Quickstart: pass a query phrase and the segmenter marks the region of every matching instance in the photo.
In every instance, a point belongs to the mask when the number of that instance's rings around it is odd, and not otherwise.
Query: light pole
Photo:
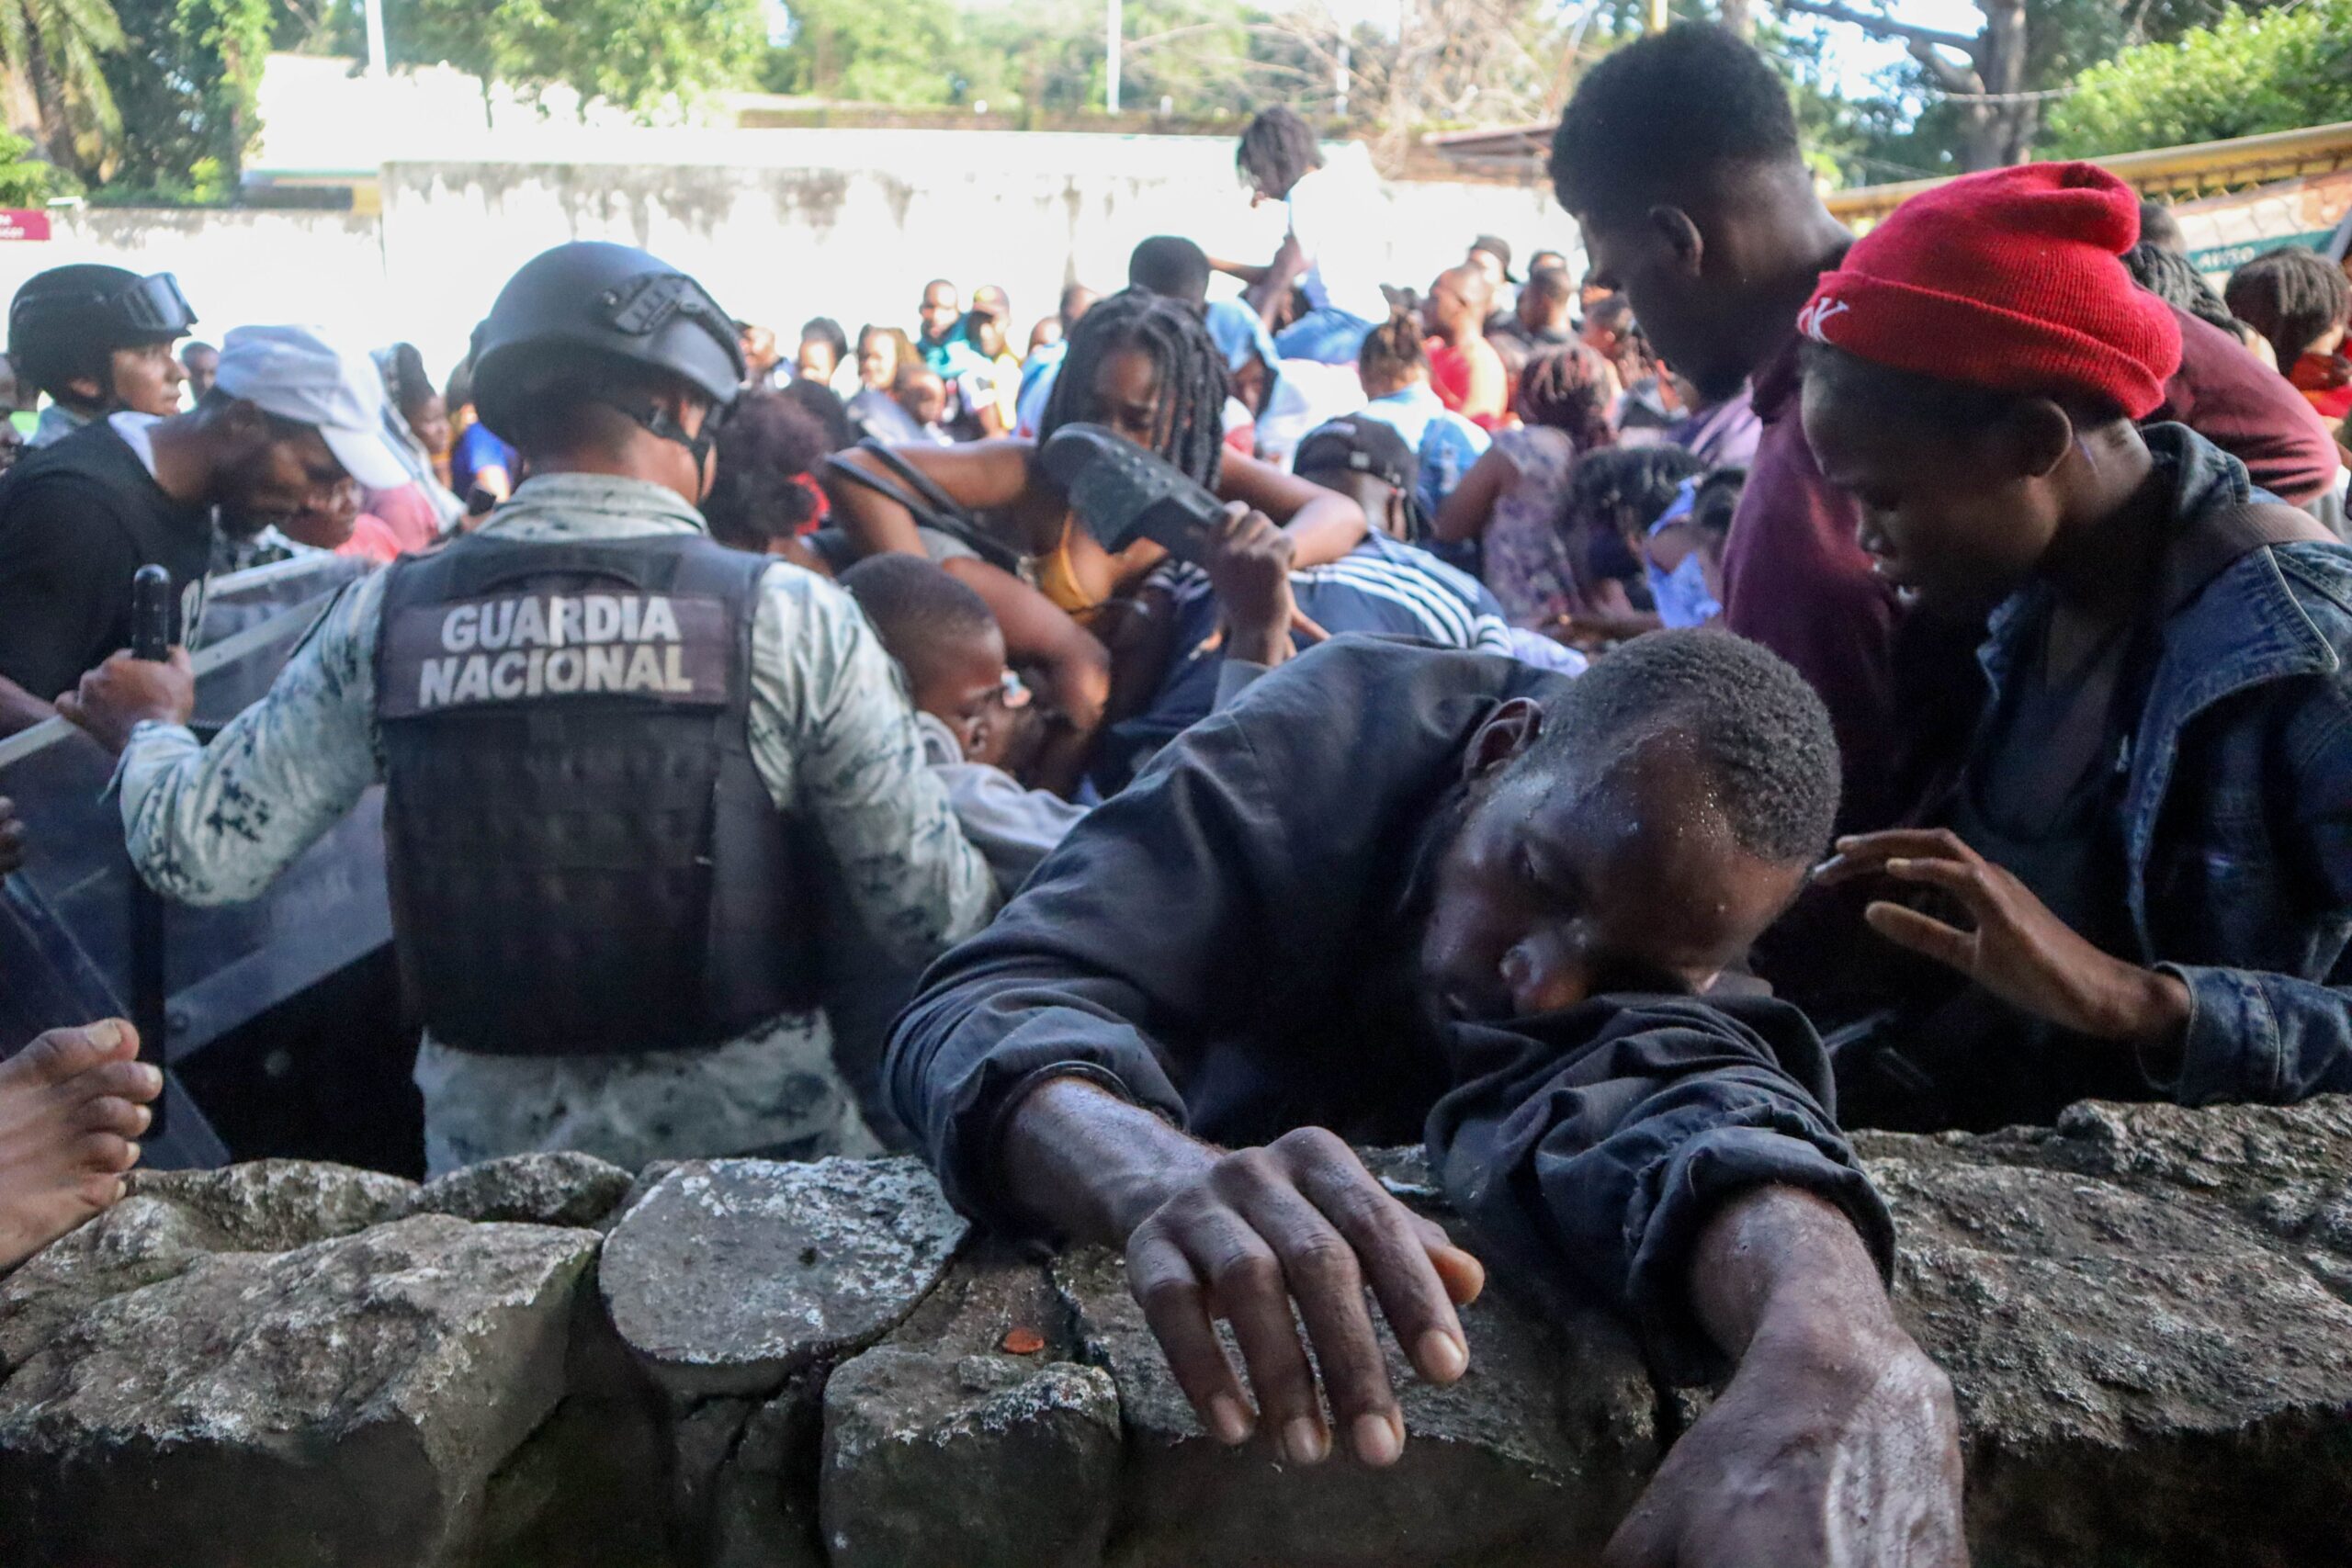
[[[382,0],[363,0],[364,25],[368,58],[368,74],[379,77],[387,75],[389,68],[388,49],[385,31]]]
[[[1122,0],[1106,0],[1106,111],[1114,116],[1119,113],[1121,105],[1121,67],[1123,17]]]

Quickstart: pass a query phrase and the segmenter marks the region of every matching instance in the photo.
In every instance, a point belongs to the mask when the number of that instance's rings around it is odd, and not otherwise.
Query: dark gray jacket
[[[1461,819],[1463,761],[1471,735],[1503,699],[1542,695],[1566,678],[1501,659],[1342,636],[1293,660],[1170,745],[1134,784],[1078,825],[990,928],[942,958],[895,1031],[888,1072],[897,1106],[960,1208],[983,1219],[1003,1213],[989,1180],[1000,1120],[1036,1081],[1059,1073],[1090,1077],[1213,1142],[1247,1145],[1311,1123],[1367,1142],[1428,1136],[1435,1166],[1505,1271],[1537,1272],[1632,1315],[1666,1368],[1696,1377],[1711,1370],[1706,1346],[1681,1305],[1688,1250],[1708,1212],[1729,1192],[1771,1181],[1803,1186],[1842,1204],[1883,1262],[1890,1251],[1888,1219],[1835,1126],[1820,1043],[1794,1010],[1766,1001],[1723,1011],[1689,998],[1606,998],[1548,1019],[1446,1032],[1423,1008],[1414,980],[1430,864]]]

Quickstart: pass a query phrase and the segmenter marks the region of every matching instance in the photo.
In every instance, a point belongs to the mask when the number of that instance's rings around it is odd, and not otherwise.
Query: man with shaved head
[[[1509,375],[1498,354],[1486,340],[1483,328],[1493,304],[1493,287],[1483,271],[1467,264],[1442,274],[1432,285],[1423,309],[1431,385],[1446,406],[1485,428],[1494,428],[1507,418],[1510,399]]]

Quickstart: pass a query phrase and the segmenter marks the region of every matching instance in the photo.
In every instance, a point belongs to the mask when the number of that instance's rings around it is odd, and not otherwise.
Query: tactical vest
[[[396,944],[405,988],[436,1041],[489,1054],[560,1055],[716,1045],[783,1013],[814,1005],[817,975],[811,861],[760,778],[750,753],[750,662],[758,581],[773,562],[689,536],[606,543],[531,543],[475,536],[388,568],[376,667],[377,704],[388,773],[385,821]]]

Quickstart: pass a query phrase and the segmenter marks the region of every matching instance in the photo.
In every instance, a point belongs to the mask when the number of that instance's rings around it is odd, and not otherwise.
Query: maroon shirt
[[[2263,364],[2230,333],[2176,308],[2183,350],[2182,366],[2165,384],[2165,401],[2148,420],[2183,423],[2245,464],[2254,484],[2292,505],[2306,505],[2328,491],[2335,482],[2340,460],[2324,422],[2287,378]]]
[[[1794,331],[1755,378],[1753,403],[1764,428],[1724,551],[1724,625],[1781,655],[1814,684],[1828,709],[1843,757],[1846,793],[1841,822],[1849,830],[1866,830],[1896,820],[1948,761],[1938,747],[1939,734],[1963,721],[1975,682],[1970,628],[1905,627],[1893,592],[1876,578],[1856,539],[1858,513],[1850,501],[1824,481],[1802,431],[1798,338]],[[2254,483],[2291,503],[2306,503],[2332,487],[2339,462],[2328,432],[2301,395],[2222,330],[2177,310],[2184,349],[2182,367],[2166,382],[2167,401],[2148,418],[2183,423],[2246,465]]]
[[[1859,516],[1852,502],[1824,480],[1802,430],[1797,335],[1793,330],[1781,348],[1770,357],[1755,377],[1752,403],[1763,428],[1724,549],[1724,626],[1778,653],[1809,680],[1826,703],[1840,749],[1846,782],[1844,821],[1858,827],[1884,821],[1895,761],[1892,645],[1898,612],[1894,592],[1872,573],[1869,556],[1856,543]]]

